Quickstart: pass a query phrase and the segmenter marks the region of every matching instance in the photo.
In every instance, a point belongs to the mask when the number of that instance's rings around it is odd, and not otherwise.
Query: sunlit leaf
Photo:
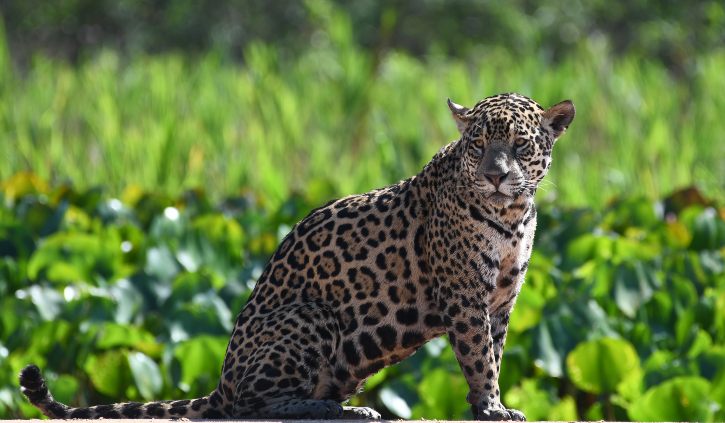
[[[407,402],[393,390],[389,388],[383,388],[380,392],[379,396],[382,403],[392,412],[400,418],[406,419],[411,418],[412,412]]]
[[[112,350],[99,354],[90,356],[84,365],[84,369],[96,390],[104,394],[112,397],[119,398],[131,381],[131,376],[127,358],[125,352],[118,350]]]
[[[574,384],[584,390],[594,393],[608,393],[615,392],[617,386],[632,372],[640,369],[639,358],[634,348],[627,341],[618,339],[604,338],[579,344],[566,358],[567,372]]]
[[[9,201],[13,201],[21,197],[33,194],[40,194],[47,193],[49,190],[47,183],[35,174],[28,172],[18,172],[2,183],[1,187],[6,197]]]
[[[575,399],[570,396],[565,396],[557,403],[552,405],[547,416],[546,415],[545,420],[554,421],[575,421],[579,420]]]
[[[470,406],[465,400],[466,395],[468,388],[464,378],[459,372],[453,373],[443,368],[438,368],[426,373],[423,379],[418,386],[418,395],[420,399],[420,404],[413,408],[412,418],[417,418],[425,416],[426,418],[447,419],[462,415]],[[407,418],[401,414],[400,417]]]
[[[523,380],[521,385],[513,388],[505,394],[504,401],[506,406],[522,411],[528,420],[533,421],[545,420],[549,416],[552,405],[552,396],[547,392],[539,388],[536,381],[531,379]]]
[[[102,234],[68,233],[57,233],[47,238],[39,247],[33,255],[28,266],[29,277],[33,279],[45,279],[58,283],[66,283],[84,281],[90,283],[100,279],[106,280],[125,275],[128,271],[122,260],[121,240],[115,231],[109,230]]]
[[[151,400],[157,397],[162,388],[163,382],[161,374],[158,365],[146,355],[140,352],[133,352],[128,354],[128,363],[136,385],[142,397],[147,400]]]
[[[48,378],[48,386],[57,401],[67,404],[75,402],[74,399],[78,393],[80,384],[75,377],[68,375],[60,375],[56,378]]]
[[[209,391],[214,387],[219,377],[221,370],[221,366],[228,341],[226,337],[199,336],[182,343],[177,346],[174,352],[174,356],[181,366],[181,370],[180,389],[196,394]]]
[[[148,354],[158,354],[160,348],[157,344],[154,336],[142,329],[131,325],[125,325],[109,322],[102,325],[97,337],[96,347],[100,349],[112,349],[120,347],[128,347],[142,351]]]
[[[628,412],[631,419],[638,421],[698,421],[702,422],[711,421],[714,413],[717,408],[716,403],[710,398],[710,384],[704,379],[697,377],[679,377],[665,382],[650,389],[639,399],[633,403]]]
[[[656,272],[652,267],[646,267],[643,263],[637,262],[633,264],[629,263],[625,263],[617,267],[614,277],[614,294],[617,305],[622,312],[630,318],[634,317],[637,312],[643,303],[647,302],[652,296],[656,288],[661,285]]]

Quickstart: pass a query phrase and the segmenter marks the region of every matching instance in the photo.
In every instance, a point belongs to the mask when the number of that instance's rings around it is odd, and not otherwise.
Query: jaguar
[[[546,109],[523,95],[508,93],[485,98],[470,109],[448,100],[448,106],[461,137],[443,147],[417,175],[387,187],[338,199],[312,211],[288,233],[267,263],[249,299],[237,317],[224,360],[218,385],[209,395],[195,399],[143,403],[131,402],[75,408],[54,400],[38,367],[30,364],[20,372],[20,388],[30,402],[51,418],[345,418],[378,419],[381,415],[368,407],[350,407],[341,405],[362,388],[366,379],[380,370],[410,356],[430,339],[446,334],[470,389],[466,397],[475,419],[524,421],[525,415],[502,404],[498,381],[509,319],[529,264],[536,224],[535,192],[552,163],[552,147],[574,119],[575,108],[569,99]]]

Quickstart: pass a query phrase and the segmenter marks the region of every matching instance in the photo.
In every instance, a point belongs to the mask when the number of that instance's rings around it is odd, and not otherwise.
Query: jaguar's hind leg
[[[332,400],[298,399],[279,399],[257,410],[248,417],[254,418],[267,419],[338,419],[343,417],[343,407],[338,403]]]
[[[381,418],[380,414],[371,408],[365,407],[344,407],[332,400],[296,399],[279,399],[268,405],[261,408],[248,417],[254,418],[275,419],[318,419],[377,420]]]
[[[339,418],[343,411],[340,400],[330,394],[331,373],[334,365],[333,352],[339,345],[339,327],[335,315],[328,307],[314,303],[281,306],[261,317],[247,323],[250,331],[264,341],[243,352],[238,369],[231,368],[232,372],[243,372],[235,383],[233,417],[238,418],[252,417],[261,418],[309,418],[326,419]]]

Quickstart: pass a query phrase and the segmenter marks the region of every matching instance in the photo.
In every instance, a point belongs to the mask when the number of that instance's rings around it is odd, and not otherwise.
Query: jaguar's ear
[[[563,134],[575,117],[575,108],[573,104],[570,100],[565,100],[553,106],[544,112],[542,121],[542,125],[551,131],[555,139],[559,138],[561,134]]]
[[[467,126],[469,121],[469,117],[465,115],[469,112],[469,109],[465,107],[453,102],[448,98],[447,103],[449,108],[456,123],[458,131],[462,134],[465,130]]]

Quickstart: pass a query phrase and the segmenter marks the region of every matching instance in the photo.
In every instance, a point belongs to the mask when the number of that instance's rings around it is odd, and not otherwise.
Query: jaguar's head
[[[509,93],[488,97],[469,109],[449,100],[448,104],[461,135],[461,140],[457,148],[461,161],[459,183],[481,194],[493,206],[506,207],[524,196],[533,196],[538,186],[550,167],[552,147],[574,119],[575,109],[572,102],[568,100],[559,103],[546,110],[533,100],[519,94]]]

